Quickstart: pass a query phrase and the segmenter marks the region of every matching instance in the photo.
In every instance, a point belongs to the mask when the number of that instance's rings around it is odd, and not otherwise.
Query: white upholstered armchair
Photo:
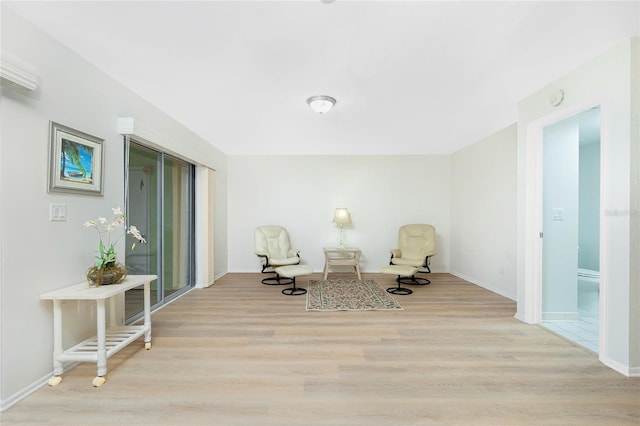
[[[436,254],[436,240],[435,229],[432,225],[426,224],[411,224],[400,226],[398,236],[398,248],[390,250],[391,254],[390,265],[399,265],[412,266],[418,268],[418,273],[430,273],[431,271],[429,267],[430,257]],[[431,283],[427,278],[415,277],[402,277],[404,283],[425,285]]]
[[[274,271],[276,267],[290,265],[295,265],[300,263],[299,250],[291,249],[289,237],[287,230],[281,226],[275,225],[266,225],[255,228],[255,252],[262,266],[262,273],[276,274],[274,277],[269,277],[262,280],[262,284],[271,285],[291,284],[293,280],[281,277]]]

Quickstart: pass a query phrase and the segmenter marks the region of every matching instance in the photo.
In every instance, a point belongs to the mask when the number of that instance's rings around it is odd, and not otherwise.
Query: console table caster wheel
[[[150,350],[151,348],[151,342],[145,342],[145,348],[146,350]]]
[[[98,376],[93,379],[92,383],[94,387],[99,387],[103,385],[106,381],[106,378],[103,376]]]
[[[49,379],[48,384],[50,386],[56,386],[60,384],[62,380],[62,377],[60,376],[54,376]]]

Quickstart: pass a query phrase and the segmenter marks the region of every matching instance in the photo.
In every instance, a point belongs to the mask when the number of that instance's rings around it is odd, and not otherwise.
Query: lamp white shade
[[[308,104],[311,109],[320,114],[326,113],[335,105],[337,101],[333,98],[329,96],[319,95],[321,96],[313,96],[306,100]]]
[[[346,224],[350,224],[351,222],[351,217],[349,212],[347,208],[336,208],[333,220],[333,223],[336,223],[341,225]]]

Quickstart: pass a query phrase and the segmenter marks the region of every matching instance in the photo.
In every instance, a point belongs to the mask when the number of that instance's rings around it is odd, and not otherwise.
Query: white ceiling
[[[90,2],[2,2],[227,154],[232,155],[298,154],[303,155],[361,154],[450,154],[517,121],[517,102],[628,37],[640,35],[639,2],[566,2],[354,1],[338,0],[332,4],[312,0],[308,1]],[[307,97],[320,94],[336,97],[338,106],[325,115],[317,115],[306,106]]]

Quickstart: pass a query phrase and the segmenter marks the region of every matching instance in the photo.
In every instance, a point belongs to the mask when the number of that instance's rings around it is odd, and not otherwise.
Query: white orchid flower
[[[141,233],[137,228],[137,227],[132,225],[132,226],[129,227],[128,234],[130,234],[136,239],[142,243],[146,243],[146,241],[144,237],[143,237]]]
[[[116,217],[111,223],[104,217],[99,217],[95,220],[90,220],[82,224],[86,227],[94,227],[98,233],[99,241],[99,247],[96,265],[98,269],[114,263],[116,259],[115,246],[122,235],[114,240],[111,237],[111,232],[125,225],[126,217],[120,207],[112,208],[113,213]],[[130,234],[137,240],[142,243],[147,242],[135,225],[130,227],[126,234]],[[135,242],[131,247],[132,251],[135,247]]]
[[[124,225],[124,216],[120,216],[122,217],[119,217],[111,223],[112,230],[113,229],[120,227]]]

